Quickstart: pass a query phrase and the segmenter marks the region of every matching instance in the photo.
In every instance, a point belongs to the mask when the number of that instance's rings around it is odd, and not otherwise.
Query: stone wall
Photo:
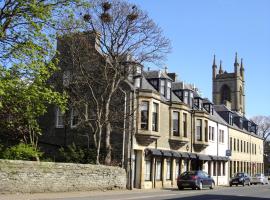
[[[126,173],[124,169],[116,167],[104,166],[100,165],[80,164],[63,163],[43,162],[22,161],[0,160],[0,193],[15,193],[19,192],[26,193],[49,192],[79,191],[101,190],[122,188],[126,188]]]

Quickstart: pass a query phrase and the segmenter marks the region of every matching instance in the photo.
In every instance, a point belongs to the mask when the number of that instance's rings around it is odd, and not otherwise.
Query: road
[[[15,199],[48,200],[235,200],[261,200],[270,199],[270,185],[261,186],[260,184],[255,186],[249,186],[241,187],[243,186],[233,187],[222,187],[216,188],[212,190],[205,189],[200,191],[198,190],[186,190],[180,191],[176,189],[150,190],[143,190],[121,191],[97,192],[72,193],[52,194],[45,195],[47,194],[34,195],[26,197],[26,196],[8,197],[2,199],[8,200]],[[0,199],[1,200],[1,195]]]

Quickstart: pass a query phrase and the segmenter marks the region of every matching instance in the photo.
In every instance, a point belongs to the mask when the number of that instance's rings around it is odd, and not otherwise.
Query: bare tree
[[[264,142],[267,140],[270,135],[270,116],[255,116],[250,119],[258,125],[258,131],[257,131],[259,135],[263,138]]]
[[[110,143],[112,129],[111,124],[112,119],[110,119],[111,113],[112,98],[123,82],[127,81],[129,77],[137,67],[147,63],[159,63],[163,60],[170,49],[170,45],[169,40],[162,35],[162,30],[150,19],[146,13],[135,6],[124,1],[114,0],[109,1],[91,1],[92,8],[80,11],[84,21],[82,25],[77,31],[83,31],[85,36],[80,38],[80,42],[77,41],[76,44],[86,45],[87,41],[82,40],[93,40],[93,34],[95,37],[95,44],[88,42],[96,47],[97,51],[93,54],[93,48],[84,48],[79,51],[73,51],[71,57],[75,60],[74,67],[77,75],[75,84],[73,80],[73,88],[71,92],[74,92],[74,88],[78,88],[76,91],[76,98],[90,101],[95,111],[93,122],[101,124],[95,126],[91,125],[93,131],[98,133],[99,142],[97,142],[97,147],[100,147],[101,133],[105,129],[105,141],[106,153],[105,164],[111,164],[111,141]],[[84,88],[84,94],[77,95],[80,87]],[[92,64],[98,62],[102,64],[94,64]]]

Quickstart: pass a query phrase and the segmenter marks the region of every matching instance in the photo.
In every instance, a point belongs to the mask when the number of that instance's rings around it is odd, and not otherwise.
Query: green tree
[[[57,105],[64,109],[66,100],[65,94],[56,92],[54,88],[50,85],[48,80],[57,69],[57,60],[53,58],[56,52],[53,44],[61,23],[61,17],[68,17],[72,18],[72,12],[81,6],[88,6],[81,0],[6,0],[0,2],[0,97],[0,121],[1,135],[10,136],[14,139],[23,139],[25,143],[29,143],[35,147],[37,146],[38,135],[41,134],[37,119],[45,113],[48,105],[53,104]]]

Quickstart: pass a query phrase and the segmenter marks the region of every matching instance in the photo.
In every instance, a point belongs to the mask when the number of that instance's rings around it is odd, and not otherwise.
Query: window
[[[247,153],[249,153],[249,143],[247,141]]]
[[[243,150],[245,154],[246,152],[246,142],[244,140]]]
[[[226,167],[225,162],[222,162],[223,165],[222,170],[223,168],[222,173],[222,175],[225,176],[226,174],[226,169],[225,171]]]
[[[190,95],[189,100],[189,104],[192,108],[193,102],[193,96],[194,98],[193,92],[190,91],[189,93]]]
[[[234,149],[232,150],[236,151],[236,139],[234,137]]]
[[[160,93],[163,95],[165,95],[165,80],[160,80]]]
[[[187,104],[188,104],[188,91],[184,91],[184,103]]]
[[[187,114],[185,113],[183,113],[183,132],[184,130],[183,136],[186,137],[187,137]]]
[[[221,102],[219,103],[223,104],[226,100],[227,101],[231,102],[231,92],[230,88],[226,85],[223,85],[221,89]]]
[[[237,139],[237,150],[239,153],[239,139]]]
[[[145,179],[146,181],[150,181],[151,179],[151,161],[150,160],[146,160],[145,163]]]
[[[141,129],[148,130],[148,119],[149,103],[146,101],[142,101],[141,106]]]
[[[167,166],[166,179],[169,180],[171,179],[171,161],[169,160],[167,160]]]
[[[230,137],[230,147],[229,145],[231,152],[232,150],[232,137]]]
[[[217,162],[217,172],[218,176],[221,176],[221,162]]]
[[[175,174],[176,179],[180,174],[180,164],[179,160],[176,161]]]
[[[201,119],[197,119],[196,122],[196,137],[197,141],[202,141],[202,120]]]
[[[173,136],[179,136],[180,135],[179,132],[179,112],[175,111],[173,111]]]
[[[65,71],[63,73],[63,86],[67,87],[70,83],[70,79],[71,75],[69,70]]]
[[[216,176],[216,161],[214,161],[213,164],[213,176]]]
[[[205,141],[208,142],[208,122],[209,121],[205,120],[205,125],[204,123],[205,129],[205,134],[204,132],[205,136]]]
[[[162,164],[161,160],[157,160],[156,163],[156,177],[155,175],[156,180],[161,180],[161,170]]]
[[[212,139],[214,142],[215,138],[215,129],[216,128],[212,127]]]
[[[56,128],[63,128],[64,127],[63,114],[59,108],[57,108],[56,113]]]
[[[210,125],[208,130],[208,132],[209,130],[208,135],[209,140],[212,140],[212,127]]]
[[[211,177],[212,176],[211,163],[213,162],[209,161],[208,162],[208,173]]]
[[[220,143],[224,143],[224,130],[221,130],[220,128],[219,133],[219,141]]]
[[[141,78],[137,77],[139,78],[135,78],[134,83],[135,87],[140,88],[141,82]]]
[[[166,96],[167,94],[167,99],[171,99],[171,82],[167,82],[167,93]]]
[[[158,105],[157,103],[153,103],[153,107],[152,118],[152,131],[158,131]]]
[[[240,152],[244,151],[243,150],[243,143],[241,139],[240,144],[241,144],[240,147]]]
[[[72,107],[71,114],[71,126],[72,128],[77,126],[77,125],[79,121],[79,114],[77,109],[73,108]]]
[[[254,147],[255,152],[253,153],[257,154],[256,145],[257,144],[254,144],[255,148]]]
[[[153,79],[149,80],[150,84],[156,89],[158,90],[158,79]]]

